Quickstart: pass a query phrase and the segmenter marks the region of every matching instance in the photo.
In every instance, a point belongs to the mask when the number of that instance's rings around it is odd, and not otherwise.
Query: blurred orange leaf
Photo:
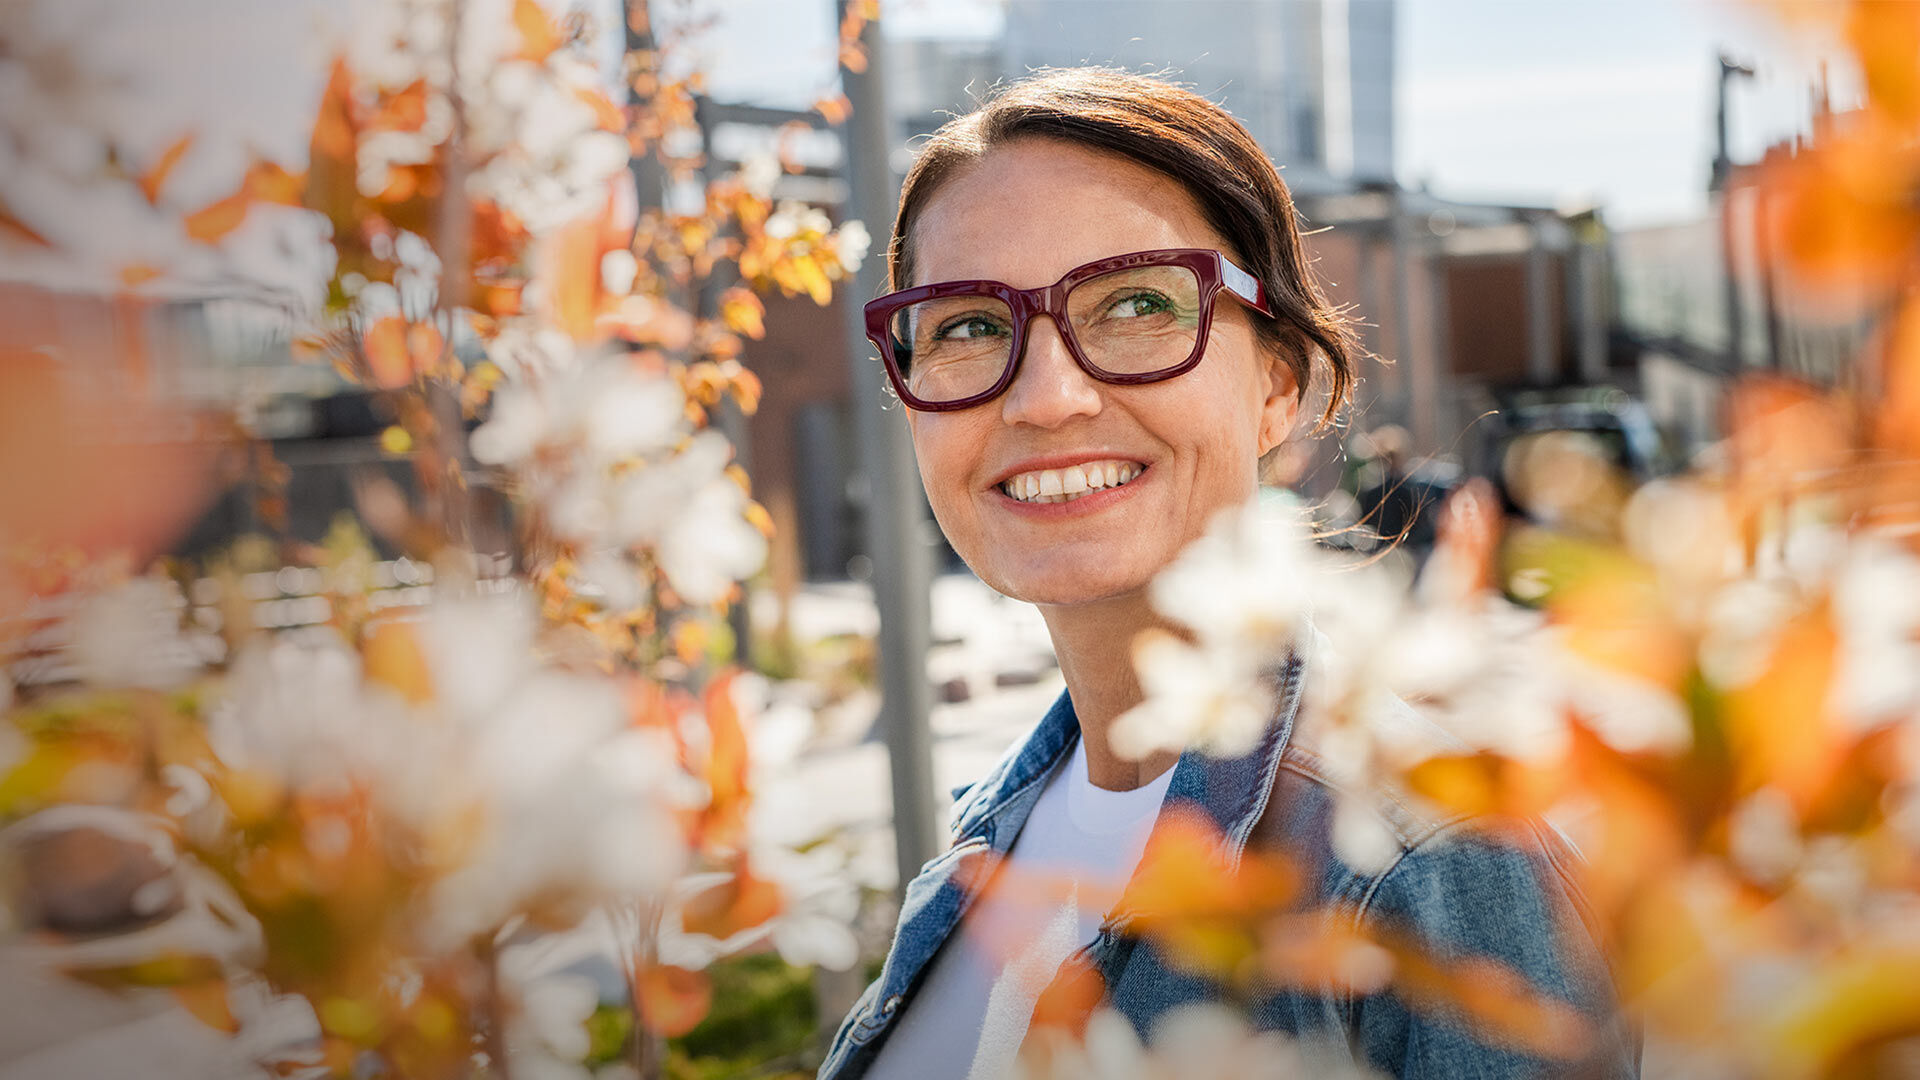
[[[560,29],[542,5],[535,0],[515,0],[513,11],[513,22],[522,39],[522,47],[517,58],[539,64],[566,41]]]
[[[172,993],[189,1013],[214,1030],[229,1034],[237,1033],[240,1026],[230,1007],[225,979],[213,978],[175,987]]]
[[[1416,1008],[1464,1015],[1476,1031],[1497,1041],[1554,1060],[1574,1059],[1584,1054],[1593,1036],[1591,1026],[1573,1007],[1530,984],[1522,975],[1495,961],[1481,956],[1455,960],[1434,957],[1413,942],[1387,940],[1384,944],[1395,954],[1394,990]]]
[[[1763,497],[1777,497],[1779,489],[1803,481],[1807,475],[1841,466],[1850,452],[1851,433],[1846,415],[1825,391],[1794,378],[1771,376],[1750,376],[1737,383],[1727,401],[1729,445],[1741,479],[1766,485]]]
[[[351,72],[342,57],[335,60],[316,115],[310,140],[305,198],[308,205],[326,215],[334,224],[337,238],[353,235],[360,227],[356,210],[359,204],[357,149],[357,129]]]
[[[1920,1027],[1920,984],[1912,977],[1920,967],[1920,955],[1909,942],[1880,949],[1860,949],[1822,963],[1809,979],[1802,980],[1782,994],[1771,1017],[1761,1029],[1772,1034],[1782,1067],[1778,1075],[1850,1075],[1834,1069],[1848,1054],[1885,1038],[1911,1034]]]
[[[736,401],[743,413],[749,416],[756,414],[763,392],[761,380],[751,371],[742,369],[731,379],[731,390]]]
[[[16,241],[39,247],[51,247],[50,242],[10,212],[4,202],[0,202],[0,236]]]
[[[733,673],[713,680],[704,694],[703,703],[709,734],[707,752],[695,774],[705,781],[710,793],[709,803],[702,815],[698,845],[707,849],[732,847],[738,843],[744,831],[750,798],[748,779],[749,760],[746,734],[732,696]]]
[[[137,184],[142,194],[150,205],[157,205],[160,191],[169,175],[191,146],[194,138],[190,135],[181,138],[166,149],[151,167],[137,178]]]
[[[1050,1028],[1064,1031],[1076,1039],[1082,1039],[1090,1017],[1105,995],[1104,981],[1096,968],[1086,958],[1076,955],[1063,964],[1051,983],[1043,991],[1036,1002],[1029,1030]]]
[[[245,177],[243,189],[252,201],[292,206],[300,205],[304,192],[305,175],[292,173],[274,162],[262,159],[254,162]]]
[[[1656,586],[1641,565],[1622,561],[1594,560],[1585,574],[1553,595],[1550,611],[1567,651],[1604,669],[1672,690],[1679,689],[1693,662],[1693,642],[1673,621]]]
[[[1885,287],[1911,265],[1920,235],[1920,206],[1911,195],[1920,180],[1920,147],[1891,116],[1872,108],[1837,119],[1806,149],[1774,161],[1762,174],[1763,188],[1778,202],[1779,254],[1810,283],[1851,288],[1863,285],[1871,289]]]
[[[664,1037],[673,1038],[690,1032],[706,1014],[711,1004],[712,988],[706,974],[670,965],[651,965],[640,973],[636,996],[647,1029]]]
[[[310,149],[331,159],[344,159],[354,154],[356,137],[351,72],[344,58],[337,58],[332,65],[313,128]]]
[[[1751,683],[1731,689],[1726,696],[1727,738],[1735,758],[1738,789],[1745,792],[1772,785],[1786,792],[1803,815],[1826,784],[1846,751],[1828,706],[1837,667],[1838,636],[1830,611],[1823,607],[1786,622],[1765,667]]]
[[[743,857],[725,881],[690,898],[682,908],[682,924],[688,932],[706,935],[724,941],[742,931],[762,926],[781,913],[784,898],[777,885],[752,873]]]
[[[249,200],[245,192],[239,192],[217,201],[187,215],[183,223],[188,236],[194,241],[206,244],[216,243],[239,226],[247,215]]]
[[[201,243],[215,243],[243,223],[253,202],[300,206],[305,190],[305,178],[269,161],[257,160],[249,168],[238,191],[187,215],[183,223],[189,238]]]
[[[1687,828],[1693,825],[1674,803],[1684,787],[1662,758],[1625,756],[1581,723],[1570,724],[1571,750],[1568,759],[1572,772],[1565,790],[1592,804],[1582,815],[1581,849],[1587,861],[1580,881],[1594,907],[1609,924],[1618,919],[1646,882],[1666,876],[1687,853]],[[1702,787],[1712,790],[1711,776],[1683,775],[1689,791]]]
[[[438,329],[430,324],[410,322],[398,316],[387,316],[377,321],[367,331],[361,344],[370,368],[374,384],[385,389],[396,389],[407,385],[420,373],[431,368],[441,355],[444,341]]]
[[[851,115],[851,104],[843,94],[817,99],[812,108],[830,124],[836,125],[845,121]]]
[[[759,297],[750,290],[735,285],[727,290],[720,296],[719,307],[723,321],[731,330],[757,340],[763,338],[765,333],[764,319],[765,309]]]
[[[396,691],[407,702],[420,706],[432,700],[434,691],[430,667],[413,625],[396,619],[384,618],[370,623],[365,630],[361,650],[367,679]]]
[[[818,260],[810,255],[793,258],[793,267],[801,286],[818,306],[826,306],[831,300],[831,285]]]
[[[627,126],[625,114],[606,94],[596,89],[583,87],[574,89],[575,96],[593,111],[598,127],[609,132],[623,132]]]
[[[776,526],[770,514],[763,505],[757,502],[749,502],[745,510],[744,516],[749,523],[766,538],[772,539],[776,531]]]
[[[1429,757],[1412,768],[1407,775],[1408,788],[1453,813],[1521,817],[1541,814],[1564,794],[1565,770],[1536,765],[1487,752]]]
[[[118,273],[121,283],[129,287],[135,287],[160,277],[164,271],[149,263],[136,262],[123,265]]]
[[[1860,63],[1870,101],[1908,123],[1920,122],[1920,3],[1868,0],[1848,4],[1846,38]]]
[[[419,79],[400,91],[384,95],[364,126],[368,129],[378,131],[415,131],[424,125],[427,119],[428,86],[425,79]]]
[[[1279,913],[1299,896],[1299,876],[1287,860],[1253,850],[1245,850],[1237,867],[1228,866],[1221,833],[1195,810],[1179,806],[1163,812],[1149,838],[1138,867],[1121,900],[1122,909],[1135,913],[1129,929],[1158,941],[1176,964],[1220,974],[1233,974],[1256,950],[1255,930],[1261,921]]]
[[[1881,369],[1881,382],[1878,406],[1874,419],[1876,439],[1881,446],[1909,459],[1920,458],[1920,293],[1909,297],[1892,321],[1887,333]]]

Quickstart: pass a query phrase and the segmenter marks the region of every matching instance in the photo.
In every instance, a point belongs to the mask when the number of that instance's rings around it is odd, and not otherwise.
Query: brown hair
[[[913,262],[912,230],[917,217],[946,180],[999,145],[1022,136],[1055,139],[1120,155],[1172,178],[1193,195],[1210,226],[1232,247],[1230,253],[1261,281],[1275,318],[1255,321],[1262,335],[1280,346],[1303,398],[1310,386],[1316,352],[1327,370],[1327,401],[1320,423],[1332,420],[1351,389],[1358,346],[1346,312],[1328,303],[1307,261],[1291,196],[1275,167],[1244,127],[1221,106],[1162,79],[1105,68],[1049,69],[1003,87],[973,111],[946,123],[924,144],[905,178],[887,261],[893,290],[910,286]]]

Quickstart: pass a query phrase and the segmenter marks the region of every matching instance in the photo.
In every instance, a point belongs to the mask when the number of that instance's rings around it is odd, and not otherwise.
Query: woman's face
[[[1136,593],[1224,508],[1247,501],[1255,490],[1258,457],[1286,437],[1297,411],[1294,381],[1284,361],[1256,337],[1251,319],[1264,318],[1224,293],[1218,298],[1205,355],[1193,370],[1172,379],[1136,387],[1098,382],[1076,365],[1050,318],[1033,320],[1018,376],[1003,397],[958,412],[908,414],[921,475],[935,515],[951,544],[985,582],[1006,595],[1043,605],[1081,604]],[[1110,256],[1151,249],[1196,247],[1220,249],[1240,261],[1205,221],[1196,202],[1175,180],[1126,159],[1052,140],[1026,139],[1003,144],[934,192],[914,226],[915,284],[968,279],[993,279],[1022,289],[1049,285],[1074,267]],[[1015,499],[1002,486],[1035,473],[1043,487],[1096,465],[1135,478],[1060,501]]]

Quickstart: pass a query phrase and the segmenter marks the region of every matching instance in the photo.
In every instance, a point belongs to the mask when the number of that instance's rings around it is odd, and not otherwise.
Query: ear
[[[1266,370],[1266,395],[1260,407],[1259,449],[1262,457],[1287,439],[1297,424],[1301,402],[1300,387],[1286,353],[1287,346],[1264,343],[1260,351]]]

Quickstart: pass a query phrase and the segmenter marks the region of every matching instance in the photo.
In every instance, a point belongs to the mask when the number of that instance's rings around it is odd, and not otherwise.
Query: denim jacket
[[[1223,834],[1227,864],[1236,867],[1246,849],[1282,853],[1307,875],[1306,910],[1328,910],[1363,927],[1392,926],[1440,959],[1480,956],[1495,959],[1578,1011],[1599,1035],[1581,1061],[1548,1061],[1483,1040],[1444,1012],[1414,1010],[1389,991],[1361,995],[1333,987],[1278,991],[1256,1003],[1249,1018],[1258,1027],[1294,1034],[1306,1049],[1360,1062],[1397,1077],[1638,1076],[1639,1042],[1617,1009],[1609,967],[1595,943],[1593,916],[1570,874],[1576,857],[1559,833],[1537,821],[1493,840],[1466,818],[1432,819],[1388,798],[1376,810],[1399,847],[1384,869],[1365,873],[1344,863],[1332,847],[1331,826],[1336,784],[1324,760],[1293,738],[1303,666],[1297,657],[1280,673],[1277,715],[1259,745],[1244,757],[1223,760],[1189,750],[1177,761],[1161,814],[1181,801],[1198,807]],[[881,972],[844,1018],[819,1073],[820,1080],[853,1080],[864,1074],[977,892],[964,882],[981,882],[983,865],[1007,854],[1051,773],[1070,757],[1079,723],[1064,691],[1044,719],[978,782],[956,791],[951,849],[927,863],[905,889],[898,928]],[[1164,963],[1152,943],[1129,935],[1125,895],[1079,957],[1103,975],[1107,999],[1146,1039],[1157,1017],[1181,1004],[1221,999],[1216,986]],[[1393,722],[1425,725],[1403,706]]]

